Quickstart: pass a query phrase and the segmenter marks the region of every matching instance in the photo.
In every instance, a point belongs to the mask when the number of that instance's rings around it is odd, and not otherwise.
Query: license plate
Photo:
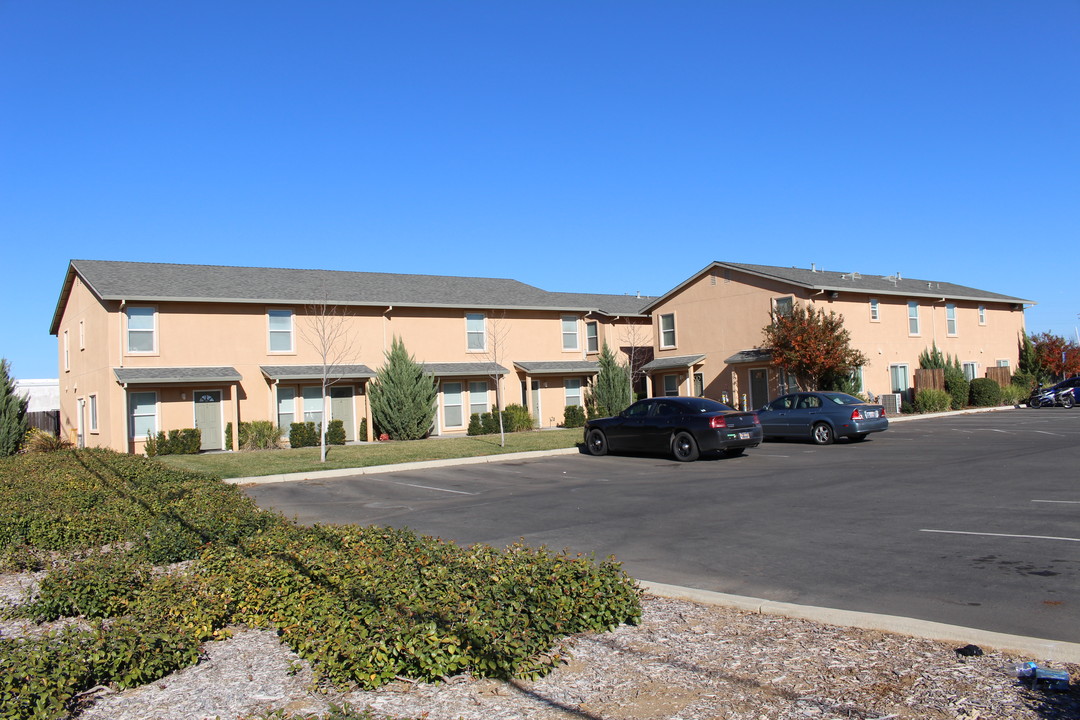
[[[750,439],[751,435],[749,432],[740,432],[737,437],[741,440],[746,440]]]
[[[874,410],[875,411],[867,411],[866,413],[866,417],[869,418],[877,418],[879,414],[878,411]]]

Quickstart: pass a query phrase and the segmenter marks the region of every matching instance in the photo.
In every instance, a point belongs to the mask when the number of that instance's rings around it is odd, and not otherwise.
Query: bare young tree
[[[323,405],[323,420],[320,431],[320,462],[326,462],[326,436],[329,423],[329,394],[331,386],[343,379],[343,367],[354,360],[359,350],[352,334],[348,316],[343,307],[331,304],[324,298],[321,302],[305,305],[305,322],[298,327],[298,335],[319,357],[321,368],[321,390]]]
[[[493,366],[498,366],[500,358],[506,354],[507,350],[506,344],[510,329],[509,324],[505,322],[505,310],[499,317],[488,319],[484,357],[491,362]],[[498,419],[500,435],[500,446],[505,448],[505,432],[503,416],[502,381],[503,377],[498,371],[497,367],[493,367],[489,376],[495,385],[496,399],[496,412]]]
[[[631,399],[635,398],[635,384],[639,378],[644,376],[643,366],[648,360],[646,352],[652,348],[651,339],[642,324],[627,322],[619,336],[620,347],[628,357],[630,392]]]

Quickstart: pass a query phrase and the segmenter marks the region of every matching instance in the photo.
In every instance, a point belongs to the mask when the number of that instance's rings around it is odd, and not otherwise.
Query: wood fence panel
[[[1011,375],[1010,368],[1008,367],[991,366],[986,368],[985,376],[996,381],[999,385],[1003,387],[1011,383]]]
[[[930,369],[916,369],[914,375],[914,385],[916,390],[932,389],[945,390],[944,369],[940,368],[932,368]]]
[[[58,409],[57,410],[43,411],[28,412],[26,416],[30,427],[40,429],[55,436],[59,436],[60,425]]]

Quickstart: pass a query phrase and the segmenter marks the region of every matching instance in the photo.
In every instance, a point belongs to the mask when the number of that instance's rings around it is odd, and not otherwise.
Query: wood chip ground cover
[[[228,720],[283,709],[296,715],[326,712],[331,703],[371,708],[377,715],[432,720],[699,720],[709,718],[737,720],[851,719],[1062,720],[1080,718],[1080,666],[1053,665],[1070,671],[1074,684],[1069,692],[1032,691],[1008,673],[1014,663],[1030,659],[991,651],[980,657],[958,658],[952,645],[887,633],[824,625],[812,622],[647,596],[640,626],[622,626],[610,633],[581,635],[565,641],[572,660],[545,678],[531,682],[504,682],[460,676],[435,685],[397,681],[375,692],[325,692],[314,686],[312,670],[270,632],[237,628],[229,640],[204,644],[202,662],[144,686],[118,693],[103,687],[89,697],[77,717],[87,720]],[[0,576],[0,597],[17,599],[33,581],[33,576]],[[35,631],[24,622],[0,622],[0,635],[11,636]]]

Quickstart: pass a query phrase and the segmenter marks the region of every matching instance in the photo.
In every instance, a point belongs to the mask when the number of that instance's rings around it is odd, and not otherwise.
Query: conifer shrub
[[[509,432],[520,432],[533,429],[534,425],[533,418],[525,406],[518,404],[509,404],[504,410],[507,421],[507,426],[506,430]]]
[[[187,428],[178,430],[160,431],[154,436],[148,435],[144,450],[148,458],[160,455],[181,454],[199,454],[201,447],[201,430],[194,428]]]
[[[326,442],[329,445],[346,445],[346,435],[343,420],[339,419],[332,419],[327,427]]]
[[[412,440],[425,437],[433,424],[436,410],[437,390],[434,379],[408,352],[400,338],[395,336],[390,350],[385,353],[385,362],[368,386],[368,392],[373,418],[382,433],[386,433],[393,440]]]
[[[953,358],[944,368],[945,384],[945,390],[949,393],[951,400],[950,406],[952,410],[959,410],[965,408],[969,399],[970,389],[969,383],[957,359]]]
[[[585,423],[585,407],[578,405],[570,405],[565,407],[564,412],[564,421],[563,426],[567,428],[574,428],[583,427]]]
[[[990,378],[976,378],[970,382],[970,401],[972,406],[979,407],[986,407],[995,406],[1001,404],[1001,388],[996,381]]]
[[[295,422],[290,425],[289,442],[291,448],[314,447],[320,445],[321,426],[317,427],[313,421],[306,422]]]
[[[947,391],[932,388],[928,388],[917,391],[915,398],[914,405],[916,413],[931,413],[944,412],[949,410],[951,405],[951,397]]]
[[[469,423],[467,429],[467,435],[471,436],[475,436],[483,434],[483,427],[480,413],[471,413]]]
[[[20,449],[25,436],[29,428],[27,416],[28,398],[15,392],[14,380],[10,374],[10,364],[6,358],[0,358],[0,458],[16,454]]]

